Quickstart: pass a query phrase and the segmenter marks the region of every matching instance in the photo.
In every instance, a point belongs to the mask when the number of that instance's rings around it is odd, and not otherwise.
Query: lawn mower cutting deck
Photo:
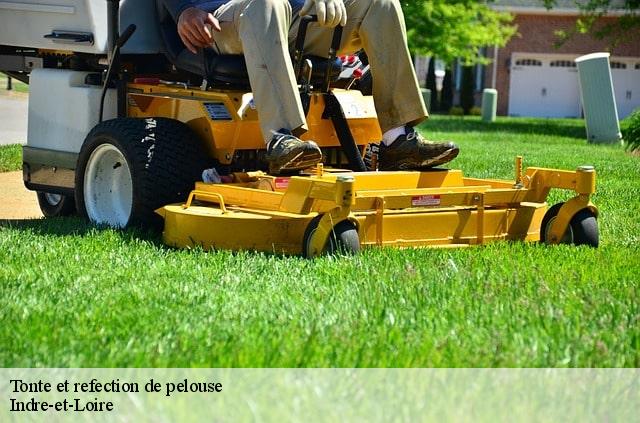
[[[186,202],[165,206],[156,211],[165,219],[164,242],[172,246],[254,250],[299,254],[309,257],[338,250],[356,252],[363,246],[465,246],[500,240],[544,241],[551,243],[598,244],[597,211],[588,199],[595,189],[595,170],[585,165],[575,171],[529,168],[522,175],[520,158],[516,158],[516,178],[512,181],[465,178],[459,170],[435,170],[423,172],[367,172],[359,173],[325,170],[320,164],[313,175],[276,178],[259,172],[233,175],[236,183],[219,184],[197,183]],[[551,188],[561,188],[574,191],[574,197],[547,210],[546,198]]]
[[[196,56],[185,50],[162,0],[108,1],[100,7],[77,7],[87,32],[60,30],[71,23],[55,19],[70,19],[57,13],[37,25],[52,32],[43,39],[9,24],[18,17],[0,15],[0,69],[30,83],[29,140],[23,151],[25,185],[56,203],[43,206],[46,216],[66,215],[76,210],[93,222],[118,227],[134,225],[163,226],[164,243],[183,248],[199,246],[208,249],[257,250],[314,257],[325,252],[356,252],[363,246],[463,246],[502,240],[515,240],[598,245],[597,210],[589,200],[595,189],[595,170],[587,165],[572,171],[535,168],[522,169],[522,158],[517,158],[512,181],[467,178],[458,170],[376,172],[376,143],[382,138],[372,98],[365,55],[336,58],[342,30],[337,26],[326,57],[309,56],[303,52],[306,28],[315,18],[302,17],[293,57],[309,131],[301,138],[314,140],[323,150],[323,163],[298,175],[273,176],[266,173],[265,148],[242,56],[216,56],[206,49]],[[572,190],[571,199],[547,209],[546,199],[551,188]],[[63,101],[74,106],[73,116],[58,106]],[[120,14],[129,25],[121,29]],[[40,64],[28,69],[24,63]]]

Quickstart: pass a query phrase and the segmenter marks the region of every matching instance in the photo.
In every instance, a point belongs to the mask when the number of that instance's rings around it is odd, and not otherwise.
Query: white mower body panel
[[[81,72],[68,70],[48,69],[35,69],[30,75],[30,85],[27,146],[37,148],[74,153],[79,153],[86,136],[98,122],[101,92],[101,87],[84,84],[86,75],[91,72]],[[116,96],[115,89],[109,89],[105,99],[104,120],[116,117]]]
[[[79,52],[97,54],[107,54],[108,37],[107,0],[18,0],[10,1],[0,0],[0,44],[41,49]],[[161,52],[161,43],[159,35],[154,0],[120,0],[120,33],[131,23],[137,24],[137,30],[122,50],[122,54],[153,54]],[[73,38],[73,34],[92,36],[93,42]],[[64,35],[61,37],[51,37],[55,33]]]

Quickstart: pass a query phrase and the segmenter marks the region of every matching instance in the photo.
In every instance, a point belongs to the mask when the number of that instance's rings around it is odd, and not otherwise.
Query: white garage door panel
[[[513,53],[511,61],[509,104],[509,115],[514,116],[547,117],[582,117],[578,76],[574,60],[577,56],[568,55]],[[619,119],[623,119],[640,106],[640,58],[630,58],[612,57],[610,59],[615,98]]]
[[[511,78],[509,100],[509,114],[513,116],[548,117],[579,117],[581,112],[579,100],[579,88],[577,70],[572,60],[554,59],[531,56],[516,56],[513,60],[513,64],[511,68]]]
[[[625,68],[614,68],[611,70],[619,119],[622,119],[629,115],[634,109],[640,107],[640,63],[627,62]]]

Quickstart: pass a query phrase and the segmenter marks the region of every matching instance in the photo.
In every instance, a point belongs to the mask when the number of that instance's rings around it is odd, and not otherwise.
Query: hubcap
[[[52,206],[56,206],[60,203],[62,199],[62,195],[58,194],[50,193],[44,193],[44,196],[48,204]]]
[[[84,177],[84,200],[88,218],[95,223],[101,223],[120,228],[126,226],[131,215],[133,194],[133,188],[131,172],[128,164],[124,156],[118,148],[111,144],[100,144],[92,153],[87,164]]]

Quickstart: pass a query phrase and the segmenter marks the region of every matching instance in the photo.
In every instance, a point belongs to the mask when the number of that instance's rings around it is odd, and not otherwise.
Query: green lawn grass
[[[29,86],[26,84],[15,79],[12,79],[12,89],[16,92],[25,93],[29,93]],[[0,91],[6,91],[7,85],[7,75],[0,73]]]
[[[6,172],[16,170],[20,170],[22,166],[22,146],[19,144],[10,144],[12,145],[4,146],[0,147],[0,172]]]
[[[639,255],[640,161],[619,147],[587,145],[582,122],[572,120],[500,119],[496,124],[484,124],[476,118],[435,117],[422,127],[431,139],[453,139],[461,145],[461,154],[451,165],[471,176],[513,178],[513,156],[523,154],[527,165],[572,169],[585,163],[597,166],[598,188],[593,200],[600,208],[601,247],[597,249],[504,242],[464,249],[370,249],[355,257],[310,260],[244,252],[239,253],[174,250],[162,246],[157,236],[133,230],[121,231],[93,228],[77,218],[0,222],[0,366],[72,366],[95,367],[126,366],[245,366],[249,367],[330,366],[640,366],[640,336]],[[553,192],[552,202],[567,198],[570,193]]]

